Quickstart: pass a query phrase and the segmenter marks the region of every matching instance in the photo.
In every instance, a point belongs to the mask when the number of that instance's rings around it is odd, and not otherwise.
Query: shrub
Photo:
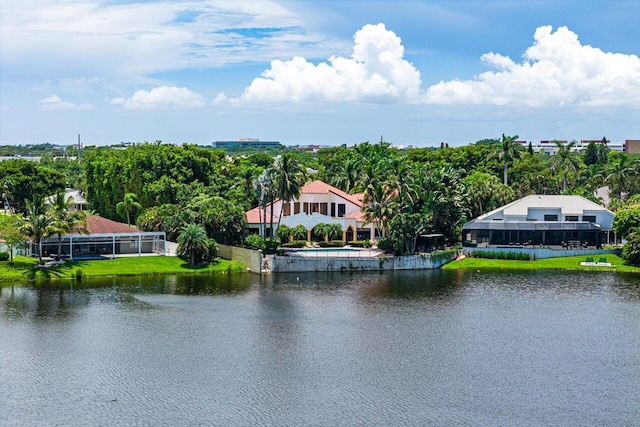
[[[324,248],[331,247],[342,247],[345,245],[344,242],[340,241],[334,241],[324,242],[325,241],[317,243],[319,246]]]
[[[519,252],[490,251],[481,251],[477,250],[473,252],[473,257],[478,258],[492,259],[515,260],[524,260],[528,261],[532,258],[529,253]]]
[[[624,260],[635,266],[640,266],[640,229],[628,235],[627,241],[623,248],[621,256]]]
[[[265,247],[265,241],[259,235],[255,234],[251,234],[247,236],[246,235],[244,242],[244,246],[249,249],[256,250],[262,250],[264,253]]]
[[[216,240],[212,238],[210,238],[207,243],[208,251],[208,259],[207,259],[209,262],[214,261],[218,258],[219,253],[219,249]]]
[[[306,246],[306,241],[300,240],[296,240],[298,241],[289,242],[281,245],[281,247],[286,248],[301,248]]]
[[[268,239],[264,241],[265,245],[264,253],[267,254],[275,254],[275,252],[278,246],[278,242]]]
[[[450,260],[458,253],[458,249],[453,249],[449,250],[441,251],[431,253],[432,262],[434,263],[438,263],[445,260]]]
[[[379,249],[384,251],[387,252],[392,252],[393,250],[393,243],[390,238],[384,237],[379,239],[377,245]]]
[[[355,241],[349,242],[349,245],[353,247],[357,247],[370,248],[372,245],[370,241],[371,240],[364,240],[360,241]]]
[[[75,279],[78,280],[82,280],[83,276],[83,270],[81,269],[76,269],[75,272]]]
[[[10,256],[8,252],[0,252],[0,261],[5,261],[9,260]]]
[[[280,242],[285,243],[289,241],[292,234],[292,229],[289,227],[283,224],[284,225],[280,225],[277,231],[277,235],[280,241]]]

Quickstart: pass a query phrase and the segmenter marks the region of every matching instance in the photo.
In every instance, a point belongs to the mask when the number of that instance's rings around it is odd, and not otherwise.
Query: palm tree
[[[328,237],[330,240],[334,240],[339,238],[342,237],[342,233],[343,231],[342,226],[338,223],[329,223],[327,229],[327,233]]]
[[[298,159],[288,152],[282,156],[273,169],[273,178],[276,197],[280,198],[281,202],[281,208],[278,220],[278,227],[279,227],[284,207],[284,203],[299,197],[305,178],[305,169]],[[273,232],[271,237],[273,241]]]
[[[26,236],[32,239],[32,242],[36,244],[38,248],[38,254],[39,264],[42,264],[42,249],[41,245],[42,239],[48,235],[47,227],[49,224],[49,219],[46,214],[46,210],[43,197],[35,194],[31,200],[25,200],[26,216],[26,223],[23,225],[22,230]]]
[[[608,169],[608,173],[605,178],[605,183],[610,187],[610,191],[618,196],[618,199],[622,200],[623,195],[629,188],[631,176],[633,175],[633,166],[628,164],[629,157],[625,153],[618,156],[618,161],[614,163]]]
[[[508,185],[508,169],[510,164],[521,157],[521,146],[514,142],[518,139],[518,135],[506,137],[503,133],[501,142],[498,151],[494,152],[491,157],[499,159],[504,162],[503,184]]]
[[[205,230],[202,225],[190,223],[183,227],[177,239],[178,246],[176,251],[181,258],[189,257],[190,261],[190,266],[194,266],[197,259],[202,258],[203,255],[207,253],[208,247],[208,238]]]
[[[365,220],[370,223],[375,223],[375,226],[378,231],[378,235],[383,236],[387,234],[388,228],[388,220],[390,217],[392,212],[390,198],[386,189],[381,183],[375,183],[368,186],[364,193],[363,202],[363,212]]]
[[[335,172],[330,179],[330,184],[350,194],[355,189],[360,173],[360,160],[348,157],[344,161],[344,163],[339,164]]]
[[[142,210],[142,206],[137,200],[137,195],[133,193],[126,193],[124,196],[123,201],[118,203],[116,206],[116,210],[118,214],[123,215],[126,213],[127,223],[130,227],[131,224],[130,217],[131,214],[135,214],[137,211]]]
[[[307,238],[307,230],[304,226],[300,224],[295,227],[291,230],[291,234],[294,240],[306,240]]]
[[[314,234],[318,235],[323,237],[325,241],[329,240],[328,234],[328,230],[329,224],[325,223],[318,223],[318,224],[314,226],[313,230]]]
[[[47,227],[47,232],[51,235],[57,235],[58,241],[58,246],[57,255],[61,256],[62,236],[76,230],[81,234],[88,234],[86,219],[86,214],[81,211],[72,211],[71,208],[74,204],[73,197],[66,197],[65,191],[60,191],[55,194],[52,204],[47,213],[49,219],[49,223]]]
[[[552,161],[552,166],[554,170],[562,170],[563,174],[563,194],[567,188],[567,176],[569,171],[575,172],[579,166],[579,161],[577,157],[572,154],[571,149],[576,145],[576,141],[572,141],[565,145],[561,142],[557,141],[553,141],[557,148],[557,151]]]

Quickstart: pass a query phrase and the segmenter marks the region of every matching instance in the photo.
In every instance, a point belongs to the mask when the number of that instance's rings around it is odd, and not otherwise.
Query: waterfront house
[[[164,255],[166,237],[164,232],[144,232],[135,227],[98,216],[94,215],[86,218],[88,234],[72,233],[63,236],[60,257],[74,259],[90,259],[112,258],[118,256],[131,256],[147,254]],[[43,256],[58,256],[58,239],[56,235],[52,235],[40,242]],[[28,247],[28,255],[37,256],[39,248],[32,242]]]
[[[312,240],[312,229],[319,223],[338,223],[343,231],[342,241],[346,242],[376,238],[375,226],[365,220],[362,210],[363,204],[363,194],[349,194],[324,182],[317,180],[302,186],[299,198],[287,202],[280,200],[266,206],[266,220],[265,213],[260,206],[246,212],[246,219],[251,233],[269,236],[272,227],[275,234],[281,210],[283,215],[280,224],[293,228],[299,225],[304,226],[307,230],[307,241]],[[272,220],[272,208],[273,210],[273,223]]]
[[[465,224],[462,230],[463,245],[470,247],[497,247],[501,248],[518,247],[598,248],[602,245],[616,242],[612,229],[614,213],[602,206],[580,196],[570,195],[530,195],[487,213]]]

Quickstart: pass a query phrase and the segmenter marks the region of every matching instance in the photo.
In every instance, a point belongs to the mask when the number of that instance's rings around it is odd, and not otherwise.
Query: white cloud
[[[299,55],[288,61],[275,60],[271,62],[271,68],[262,73],[262,77],[254,79],[250,86],[246,88],[241,97],[232,101],[264,102],[418,102],[420,95],[420,74],[411,63],[404,59],[404,48],[399,37],[392,31],[386,29],[383,23],[375,25],[366,25],[354,35],[354,43],[353,52],[350,58],[332,56],[328,63],[324,62],[315,65]]]
[[[212,104],[217,105],[222,104],[227,101],[227,97],[225,93],[223,92],[221,92],[217,94],[212,103]]]
[[[2,3],[0,38],[4,41],[0,56],[4,70],[20,76],[22,69],[41,70],[47,76],[60,76],[87,75],[111,78],[122,75],[135,78],[156,73],[200,67],[219,67],[225,64],[249,61],[268,61],[280,55],[325,53],[339,44],[316,32],[303,30],[303,23],[298,16],[274,0],[215,0],[151,1],[133,0],[125,2],[115,2],[80,0],[22,0]]]
[[[39,101],[43,109],[50,110],[89,110],[93,109],[93,105],[87,103],[77,104],[71,103],[73,102],[63,101],[58,95],[51,95]]]
[[[162,86],[153,89],[149,91],[141,90],[136,91],[130,98],[116,98],[109,100],[113,104],[122,105],[124,109],[132,110],[180,109],[204,107],[205,103],[204,98],[199,94],[191,91],[185,87],[180,88],[176,87]]]
[[[640,105],[640,58],[635,55],[611,53],[580,43],[576,34],[562,26],[554,33],[550,25],[536,29],[533,45],[526,50],[522,63],[516,63],[508,57],[494,53],[488,53],[482,56],[482,60],[499,71],[484,72],[472,80],[462,80],[443,81],[428,88],[423,102],[437,104],[472,104],[517,105],[534,107],[571,105],[586,106]]]

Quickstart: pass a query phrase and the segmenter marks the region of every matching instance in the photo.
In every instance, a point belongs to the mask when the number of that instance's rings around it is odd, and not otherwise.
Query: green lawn
[[[441,268],[450,270],[461,269],[502,269],[525,270],[551,269],[572,270],[614,271],[629,272],[640,272],[640,268],[629,265],[619,256],[611,254],[593,256],[594,260],[598,261],[600,257],[605,257],[609,263],[613,263],[613,267],[603,267],[581,266],[580,263],[586,261],[586,256],[563,257],[544,259],[533,261],[500,260],[494,259],[472,258],[468,257],[460,261],[454,261],[447,264]]]
[[[75,278],[81,270],[81,277],[119,276],[198,273],[241,272],[247,271],[245,266],[239,262],[220,259],[218,263],[200,267],[190,267],[188,263],[177,257],[167,256],[145,257],[130,257],[105,260],[67,261],[65,264],[48,268],[36,268],[37,259],[17,256],[13,266],[6,262],[0,262],[0,281]]]

